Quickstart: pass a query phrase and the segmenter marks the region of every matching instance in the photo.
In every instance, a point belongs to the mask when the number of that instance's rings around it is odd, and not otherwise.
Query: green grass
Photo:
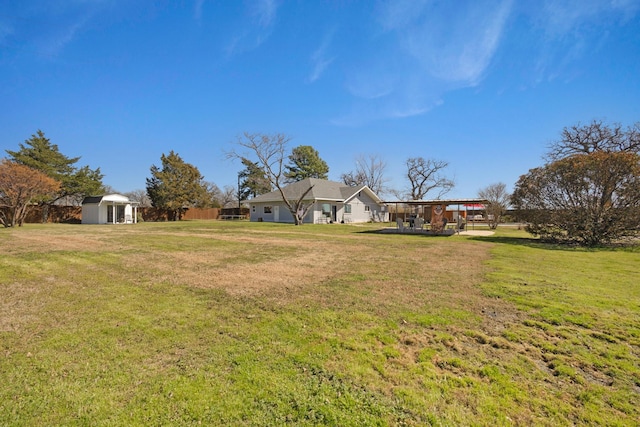
[[[493,270],[483,287],[488,294],[514,303],[520,311],[520,321],[508,325],[502,333],[505,338],[521,348],[526,357],[537,363],[544,362],[543,369],[557,378],[556,390],[571,407],[565,417],[580,423],[607,424],[632,424],[638,421],[638,401],[640,397],[640,320],[638,316],[640,308],[640,248],[598,249],[583,249],[548,246],[533,242],[522,244],[522,240],[510,243],[504,239],[492,250],[493,258],[488,264]]]
[[[501,229],[492,237],[455,236],[446,238],[370,233],[380,226],[310,225],[299,227],[267,223],[187,221],[176,223],[146,223],[129,226],[27,225],[21,229],[0,230],[0,425],[577,425],[636,425],[640,419],[640,322],[640,248],[596,249],[589,250],[543,245],[517,230]]]

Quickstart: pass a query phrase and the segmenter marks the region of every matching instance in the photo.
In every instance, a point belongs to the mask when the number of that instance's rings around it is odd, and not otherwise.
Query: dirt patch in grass
[[[435,240],[425,238],[405,244],[400,238],[388,240],[388,246],[365,235],[337,236],[330,241],[323,235],[304,234],[307,240],[293,239],[282,232],[264,233],[254,231],[246,233],[166,233],[167,236],[199,237],[215,245],[215,241],[242,244],[241,249],[221,250],[196,249],[160,254],[154,252],[126,255],[125,265],[127,270],[146,272],[143,279],[201,288],[220,289],[235,296],[266,296],[283,302],[302,299],[329,306],[340,305],[338,294],[342,286],[356,286],[360,291],[360,297],[369,309],[385,313],[391,306],[400,307],[432,306],[438,307],[463,305],[466,309],[483,318],[488,327],[499,331],[503,322],[512,320],[515,316],[512,306],[484,297],[476,285],[483,279],[482,264],[488,257],[490,244],[480,245],[476,242]]]
[[[243,248],[238,250],[218,251],[172,252],[169,257],[145,253],[127,256],[126,264],[129,269],[136,270],[153,271],[153,280],[202,288],[214,288],[223,290],[232,295],[245,296],[272,293],[278,291],[288,292],[303,285],[313,285],[343,272],[340,264],[336,264],[334,255],[326,243],[320,242],[307,246],[287,239],[205,235],[206,238],[243,244]]]
[[[100,251],[105,249],[101,246],[102,240],[92,234],[90,238],[85,235],[79,235],[67,234],[63,235],[44,233],[22,232],[14,232],[12,238],[11,244],[2,249],[12,253],[39,252],[62,251]]]
[[[411,236],[395,236],[384,241],[361,234],[335,235],[305,233],[301,238],[292,238],[284,231],[214,232],[196,229],[190,232],[153,230],[154,238],[162,242],[164,237],[184,237],[186,242],[196,240],[188,249],[166,252],[146,249],[137,239],[150,231],[139,227],[119,227],[69,228],[44,232],[14,232],[7,248],[13,253],[62,251],[113,252],[126,251],[122,258],[122,273],[140,283],[167,283],[206,289],[219,289],[235,296],[266,296],[284,303],[300,299],[328,306],[340,305],[340,288],[357,287],[362,304],[382,314],[395,307],[431,307],[435,309],[450,306],[460,306],[482,318],[488,333],[497,334],[517,315],[512,306],[483,296],[477,286],[482,279],[482,263],[488,258],[490,245],[467,241],[451,241]],[[237,245],[229,249],[217,250],[217,242]],[[23,298],[8,298],[16,304]]]
[[[31,253],[29,254],[46,253],[60,251],[89,252],[93,253],[100,252],[110,253],[130,247],[136,248],[138,236],[145,236],[153,233],[153,231],[131,225],[106,225],[53,224],[49,225],[38,225],[34,228],[28,227],[10,230],[3,244],[7,250],[14,254]]]

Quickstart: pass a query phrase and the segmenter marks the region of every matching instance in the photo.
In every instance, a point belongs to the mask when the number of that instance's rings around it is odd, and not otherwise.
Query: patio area
[[[390,207],[391,219],[395,220],[396,226],[383,229],[382,232],[402,234],[406,233],[445,236],[464,233],[469,226],[475,227],[478,212],[482,212],[487,201],[483,199],[450,199],[448,200],[417,200],[384,202]]]

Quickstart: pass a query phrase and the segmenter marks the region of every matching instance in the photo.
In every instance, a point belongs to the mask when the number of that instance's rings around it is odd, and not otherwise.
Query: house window
[[[366,205],[365,206],[365,212],[370,212],[370,206]]]
[[[322,205],[322,212],[323,216],[330,217],[331,215],[331,205],[327,203],[323,204]]]
[[[344,212],[350,214],[351,212],[351,205],[349,204],[345,204],[344,207]]]
[[[263,209],[263,213],[266,214],[271,214],[272,212],[272,206],[264,206]]]

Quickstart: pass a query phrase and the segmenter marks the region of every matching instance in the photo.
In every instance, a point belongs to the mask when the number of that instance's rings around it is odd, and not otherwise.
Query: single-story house
[[[388,210],[386,205],[367,185],[351,186],[338,182],[312,178],[308,178],[291,184],[283,188],[285,196],[291,201],[297,201],[307,189],[312,188],[303,199],[304,207],[311,206],[304,218],[303,223],[359,223],[372,221],[377,222],[388,222]],[[276,190],[256,197],[248,201],[250,208],[250,220],[255,221],[295,223],[293,216],[283,200],[280,192]]]
[[[101,196],[93,196],[85,197],[82,202],[82,224],[110,224],[137,223],[137,210],[138,202],[132,201],[126,196],[118,194],[109,194]]]

